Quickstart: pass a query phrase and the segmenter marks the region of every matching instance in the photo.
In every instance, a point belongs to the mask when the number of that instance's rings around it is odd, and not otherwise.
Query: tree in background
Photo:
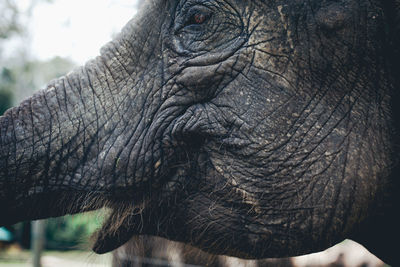
[[[4,0],[0,2],[0,9],[2,14],[0,17],[0,63],[1,61],[2,47],[2,43],[5,39],[10,38],[14,34],[20,33],[21,29],[18,23],[18,15],[19,13],[16,5],[14,1],[8,0]],[[9,69],[3,67],[0,73],[0,115],[4,114],[4,111],[11,107],[13,100],[13,92],[11,89],[12,85],[15,81],[13,74]]]
[[[9,38],[13,33],[19,33],[22,31],[18,22],[18,18],[19,12],[15,1],[9,0],[2,0],[0,3],[0,9],[2,12],[2,16],[0,16],[0,40]]]

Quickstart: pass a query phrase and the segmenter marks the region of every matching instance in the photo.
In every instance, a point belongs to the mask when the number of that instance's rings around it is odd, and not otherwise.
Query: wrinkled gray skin
[[[62,78],[51,82],[48,87],[9,111],[0,120],[0,196],[1,224],[78,212],[107,206],[113,211],[97,237],[93,250],[102,253],[115,249],[135,235],[154,235],[185,242],[215,254],[225,254],[245,258],[259,258],[292,256],[322,250],[348,237],[360,242],[388,263],[394,264],[396,250],[389,240],[399,240],[396,218],[398,198],[397,159],[398,151],[397,128],[398,54],[399,0],[297,0],[289,1],[231,0],[149,0],[135,19],[128,24],[117,38],[102,49],[100,56]]]

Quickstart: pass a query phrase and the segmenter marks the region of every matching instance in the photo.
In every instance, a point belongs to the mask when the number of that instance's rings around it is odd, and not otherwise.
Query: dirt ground
[[[101,255],[97,255],[92,252],[78,251],[70,251],[68,252],[45,252],[42,257],[42,267],[111,267],[111,254]],[[16,251],[9,251],[5,254],[6,253],[0,253],[0,267],[31,267],[31,253],[28,251],[14,250]]]

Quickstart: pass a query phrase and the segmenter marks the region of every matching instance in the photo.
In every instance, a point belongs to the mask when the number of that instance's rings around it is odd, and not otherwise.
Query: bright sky
[[[110,40],[114,34],[118,33],[122,28],[136,13],[136,4],[137,0],[55,0],[51,3],[44,2],[37,5],[33,12],[33,20],[30,26],[31,35],[32,53],[37,58],[43,60],[49,59],[55,56],[68,57],[78,64],[82,64],[88,60],[98,55],[100,48]]]

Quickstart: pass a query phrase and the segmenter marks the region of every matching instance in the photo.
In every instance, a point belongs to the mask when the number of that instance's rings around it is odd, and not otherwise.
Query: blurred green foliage
[[[6,110],[12,106],[13,100],[13,93],[10,89],[10,84],[12,84],[14,80],[11,80],[11,75],[8,70],[4,68],[0,75],[0,115],[2,115]]]
[[[22,100],[32,95],[36,91],[45,87],[48,82],[65,74],[73,68],[75,64],[69,60],[60,57],[56,57],[46,62],[35,60],[7,60],[2,65],[0,61],[0,114],[3,114],[5,110],[16,104]]]
[[[55,218],[47,220],[46,233],[46,245],[47,249],[56,249],[60,250],[73,249],[84,249],[88,245],[87,241],[92,234],[99,228],[102,222],[102,217],[103,211],[102,210],[80,214],[64,216],[65,217]]]
[[[90,244],[88,241],[92,235],[101,225],[104,219],[106,212],[105,210],[100,210],[96,211],[88,212],[80,214],[70,215],[61,217],[48,219],[46,220],[45,235],[45,248],[48,250],[89,250]],[[14,225],[8,228],[14,235],[18,243],[25,249],[29,249],[31,245],[31,224],[28,222],[23,222]]]
[[[11,92],[7,91],[0,90],[0,115],[2,115],[7,109],[11,107],[12,103],[13,96]]]
[[[0,73],[0,115],[2,115],[6,110],[12,106],[13,102],[13,92],[12,88],[16,81],[14,76],[12,72],[7,68],[3,68],[1,72]]]

